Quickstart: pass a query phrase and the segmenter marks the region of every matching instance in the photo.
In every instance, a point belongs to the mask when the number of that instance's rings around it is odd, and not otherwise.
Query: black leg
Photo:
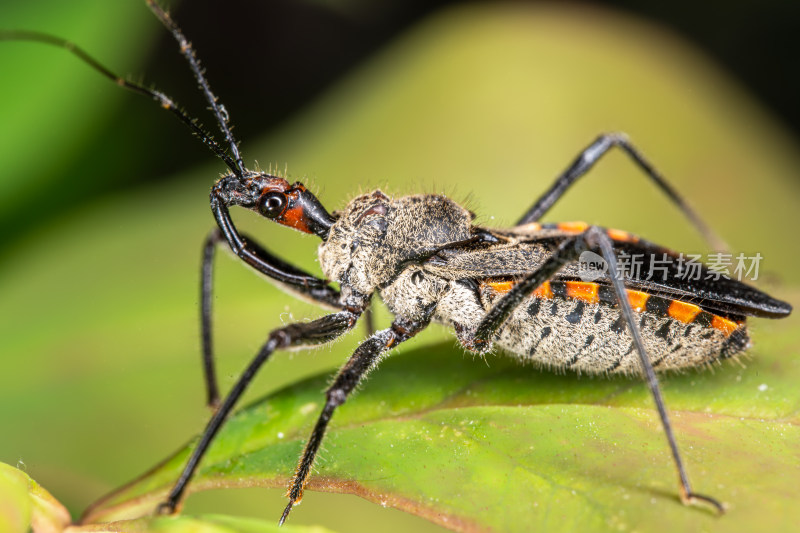
[[[280,283],[286,288],[296,293],[302,297],[309,298],[316,303],[332,309],[341,309],[342,305],[339,300],[339,292],[328,285],[326,280],[321,279],[309,274],[273,255],[259,245],[253,240],[239,234],[232,222],[229,211],[220,198],[212,196],[211,207],[218,225],[221,235],[228,243],[231,249],[239,258],[259,272]]]
[[[330,308],[340,309],[339,292],[327,285],[325,281],[306,273],[271,254],[246,235],[242,239],[242,249],[239,253],[240,257],[245,256],[247,264],[289,289],[305,297]],[[203,364],[207,395],[207,404],[215,409],[219,403],[219,391],[214,368],[212,331],[213,262],[217,245],[226,242],[223,233],[216,228],[210,232],[204,243],[201,273],[201,336]]]
[[[584,234],[587,247],[600,250],[602,256],[608,264],[611,280],[615,290],[621,313],[624,317],[640,358],[640,362],[660,417],[679,476],[681,501],[686,505],[700,502],[704,502],[712,506],[720,513],[724,513],[725,509],[720,502],[713,498],[693,492],[683,462],[665,405],[657,377],[644,346],[644,344],[621,278],[617,274],[617,266],[612,242],[606,234],[596,228],[592,228]]]
[[[174,512],[195,470],[224,421],[259,369],[269,358],[276,349],[283,349],[294,346],[323,344],[336,338],[354,327],[362,310],[346,310],[323,317],[308,323],[296,323],[274,330],[253,360],[241,375],[207,425],[181,475],[168,496],[167,500],[159,505],[158,512],[166,514]]]
[[[216,248],[221,239],[221,233],[215,228],[207,237],[204,244],[201,271],[201,337],[204,377],[206,385],[207,405],[214,409],[219,408],[219,390],[216,375],[213,355],[212,328],[213,263]]]
[[[540,197],[516,224],[521,225],[538,221],[566,191],[574,183],[589,170],[607,151],[616,146],[622,149],[683,213],[714,250],[721,251],[727,251],[727,245],[697,214],[676,191],[629,141],[625,135],[620,133],[602,134],[578,156],[573,162],[556,180],[552,187]]]
[[[565,264],[577,260],[584,250],[598,251],[607,263],[609,275],[617,297],[618,304],[639,355],[641,366],[658,411],[679,476],[682,502],[687,504],[701,501],[711,505],[720,513],[724,512],[723,506],[716,500],[710,497],[694,493],[691,488],[666,409],[657,378],[644,345],[633,311],[629,302],[623,281],[617,273],[617,265],[612,240],[598,227],[591,227],[582,234],[567,238],[560,245],[538,270],[514,286],[487,314],[477,328],[473,336],[464,343],[468,349],[484,352],[491,348],[491,341],[503,323],[524,298],[559,271]]]
[[[375,333],[360,345],[348,361],[339,371],[333,383],[326,392],[326,402],[303,452],[288,492],[289,502],[280,519],[279,524],[283,524],[294,506],[301,501],[306,481],[329,422],[336,408],[345,402],[348,396],[366,374],[376,366],[384,352],[409,339],[428,325],[430,317],[423,321],[413,322],[397,319],[390,328]]]

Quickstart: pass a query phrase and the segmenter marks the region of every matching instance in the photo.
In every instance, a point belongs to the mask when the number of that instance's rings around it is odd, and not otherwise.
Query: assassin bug
[[[151,0],[148,6],[178,41],[226,140],[223,146],[161,92],[119,78],[73,44],[49,35],[26,32],[7,32],[3,37],[35,40],[65,47],[115,83],[154,99],[191,129],[230,169],[211,189],[211,207],[218,225],[204,243],[202,270],[202,344],[208,402],[217,408],[183,472],[160,511],[175,512],[197,464],[254,375],[276,349],[326,343],[352,329],[368,309],[370,298],[377,292],[395,316],[390,328],[371,333],[337,374],[326,395],[326,403],[304,451],[289,490],[289,502],[280,519],[281,524],[300,499],[315,456],[333,413],[388,350],[416,335],[433,320],[452,326],[462,346],[475,353],[488,353],[496,345],[513,354],[544,366],[598,374],[623,373],[643,375],[651,389],[679,475],[681,499],[686,503],[705,502],[722,512],[723,506],[713,498],[692,492],[653,369],[677,369],[709,365],[742,352],[749,344],[745,323],[747,316],[779,318],[792,312],[789,305],[736,281],[712,276],[707,267],[700,266],[701,280],[686,280],[677,254],[625,232],[578,223],[542,224],[538,222],[555,202],[613,146],[623,150],[676,205],[715,248],[723,244],[622,134],[601,135],[559,176],[554,184],[510,230],[473,226],[473,214],[442,195],[421,195],[391,198],[378,190],[355,198],[341,212],[332,214],[301,184],[245,168],[229,126],[227,113],[213,94],[188,41],[167,14]],[[226,245],[250,266],[290,290],[335,311],[319,319],[281,327],[273,332],[221,403],[213,365],[211,337],[212,266],[216,247]],[[320,237],[319,261],[326,280],[288,264],[237,231],[228,212],[231,205],[247,208],[283,225]],[[653,277],[654,267],[623,279],[616,265],[626,253],[663,256],[663,278]],[[588,250],[598,254],[608,269],[586,282],[577,261]],[[338,291],[328,280],[339,283]]]

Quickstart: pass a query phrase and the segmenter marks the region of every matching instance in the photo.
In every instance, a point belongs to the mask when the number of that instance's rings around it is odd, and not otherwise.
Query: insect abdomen
[[[621,317],[613,290],[609,287],[589,282],[567,281],[552,281],[544,284],[515,310],[498,333],[496,344],[522,358],[550,368],[575,370],[580,373],[603,374],[617,373],[640,374],[640,361],[625,323]],[[745,324],[707,312],[693,304],[652,295],[640,291],[628,290],[628,298],[639,320],[639,326],[647,351],[656,370],[674,370],[708,365],[739,353],[749,345],[749,339]],[[512,281],[484,281],[480,286],[481,301],[487,310],[512,285]]]

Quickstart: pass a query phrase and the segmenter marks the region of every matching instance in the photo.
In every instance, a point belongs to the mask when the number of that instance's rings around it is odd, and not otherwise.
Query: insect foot
[[[709,507],[715,510],[718,515],[723,515],[726,511],[726,505],[711,497],[691,492],[687,492],[681,485],[680,496],[681,501],[684,505],[691,506],[696,506]]]

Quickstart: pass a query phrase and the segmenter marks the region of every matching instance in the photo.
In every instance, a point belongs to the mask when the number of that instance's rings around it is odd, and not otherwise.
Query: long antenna
[[[239,167],[198,120],[191,117],[181,109],[177,105],[171,98],[162,92],[155,89],[148,88],[141,84],[124,79],[111,71],[84,50],[68,40],[45,33],[21,30],[0,30],[0,40],[21,40],[38,42],[63,48],[77,57],[93,69],[119,86],[139,94],[153,98],[163,108],[173,113],[198,138],[237,175],[241,175]],[[239,152],[235,152],[237,157]]]
[[[166,11],[161,8],[154,0],[146,0],[147,5],[156,16],[172,34],[179,44],[181,52],[188,62],[192,71],[214,114],[220,129],[223,134],[233,156],[238,170],[237,175],[242,176],[246,172],[238,149],[238,145],[231,132],[229,125],[229,116],[226,109],[219,103],[217,98],[212,92],[192,46]]]

